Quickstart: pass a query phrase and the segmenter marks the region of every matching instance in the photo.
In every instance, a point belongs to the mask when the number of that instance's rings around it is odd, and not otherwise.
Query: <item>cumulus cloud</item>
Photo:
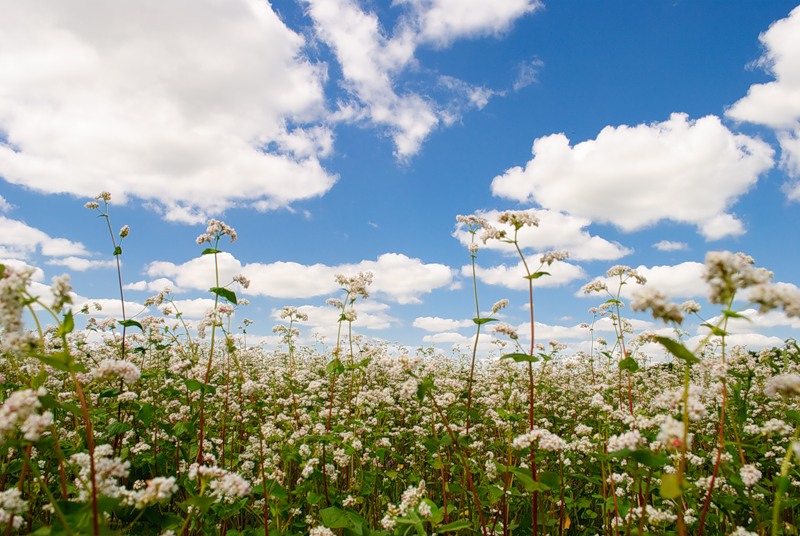
[[[652,245],[654,248],[663,251],[683,251],[688,249],[688,245],[684,242],[662,240]]]
[[[435,289],[450,285],[454,275],[453,270],[445,265],[433,263],[427,264],[418,259],[395,253],[382,254],[375,260],[365,260],[355,264],[344,264],[333,266],[322,264],[305,265],[293,262],[257,263],[243,264],[228,252],[221,252],[217,257],[221,282],[230,281],[235,275],[242,274],[251,281],[249,289],[239,291],[245,295],[260,295],[281,298],[304,298],[336,294],[340,289],[334,278],[336,274],[353,275],[359,272],[373,272],[374,279],[369,291],[401,304],[420,302],[421,296]],[[171,262],[157,261],[148,265],[147,274],[151,277],[165,277],[171,279],[181,288],[204,290],[209,288],[209,282],[214,280],[214,259],[209,254],[191,260],[179,265]]]
[[[449,44],[458,38],[491,35],[498,35],[509,30],[514,21],[520,17],[544,7],[538,0],[495,0],[489,3],[482,0],[399,0],[399,4],[407,4],[413,8],[413,23],[417,28],[419,41],[432,43],[442,46]]]
[[[284,26],[269,3],[257,0],[193,1],[73,4],[33,0],[21,3],[5,2],[0,27],[0,127],[6,138],[0,144],[0,175],[10,182],[43,192],[89,196],[106,189],[123,199],[130,194],[151,202],[173,220],[197,221],[234,203],[255,203],[261,209],[285,206],[296,200],[323,195],[337,179],[321,167],[318,157],[330,152],[331,134],[320,122],[324,115],[324,68],[303,58],[304,37]]]
[[[63,266],[74,271],[84,271],[92,269],[113,267],[117,265],[114,260],[93,260],[72,256],[68,256],[68,257],[53,259],[47,261],[46,263],[50,265]]]
[[[532,150],[533,157],[524,167],[514,167],[492,180],[493,195],[524,202],[534,202],[545,208],[564,212],[596,222],[613,224],[626,231],[641,229],[665,219],[695,225],[708,240],[741,232],[741,225],[728,210],[773,164],[773,149],[761,140],[730,132],[715,115],[691,121],[686,114],[673,114],[667,121],[651,124],[607,126],[593,139],[572,146],[565,134],[554,134],[535,139]]]
[[[796,330],[800,327],[800,319],[788,317],[783,311],[770,311],[766,313],[760,313],[755,309],[749,308],[738,312],[743,318],[732,318],[728,319],[727,332],[735,334],[750,334],[762,332],[766,329],[781,327],[786,327]],[[721,316],[715,316],[708,320],[709,324],[715,325],[721,320]],[[698,334],[705,334],[709,331],[701,326],[698,330]]]
[[[404,8],[392,33],[386,30],[376,14],[363,9],[357,0],[304,0],[313,21],[316,35],[332,49],[341,68],[345,87],[353,98],[351,102],[342,102],[334,118],[338,120],[363,121],[385,128],[394,141],[396,157],[404,159],[417,153],[426,137],[440,124],[453,124],[465,106],[481,108],[495,92],[447,76],[439,78],[439,84],[449,88],[459,102],[441,106],[429,95],[399,90],[397,80],[400,74],[416,66],[415,50],[421,45],[428,44],[443,47],[460,38],[499,34],[509,29],[518,18],[539,8],[541,4],[535,0],[498,0],[490,3],[474,0],[401,0],[393,4]]]
[[[336,342],[341,311],[330,306],[301,305],[298,310],[308,315],[308,320],[293,325],[300,330],[302,340],[309,340],[311,335],[322,338],[332,344]],[[390,307],[386,304],[373,300],[368,300],[357,304],[355,308],[357,317],[352,326],[355,333],[365,330],[381,331],[399,323],[399,320],[389,314]],[[277,323],[286,323],[280,317],[281,309],[274,309],[271,313],[271,318]]]
[[[81,309],[85,304],[89,304],[90,316],[106,318],[110,317],[122,319],[122,307],[119,299],[107,298],[88,298],[81,296],[73,296],[74,303],[73,310],[77,311]],[[141,303],[125,300],[125,307],[127,318],[131,319],[134,315],[145,314],[150,310]],[[92,304],[100,304],[101,310],[96,310]]]
[[[88,254],[83,244],[62,238],[53,238],[46,233],[21,221],[0,216],[0,251],[4,256],[26,258],[38,250],[45,256],[54,257],[67,257]]]
[[[513,290],[528,290],[528,281],[525,277],[526,273],[523,263],[521,261],[515,265],[509,266],[504,264],[488,268],[476,264],[475,269],[476,277],[485,284],[501,286]],[[549,267],[545,267],[544,271],[548,271],[551,275],[532,280],[534,287],[540,288],[561,286],[577,280],[586,279],[586,273],[581,267],[565,262],[555,262]],[[472,275],[472,266],[462,266],[462,274],[467,277]]]
[[[413,322],[414,327],[430,332],[440,332],[451,331],[476,325],[470,320],[459,320],[436,317],[417,317]]]
[[[592,222],[588,219],[569,215],[562,212],[544,209],[532,211],[540,219],[538,227],[525,227],[519,231],[518,240],[521,248],[543,252],[548,250],[563,249],[568,251],[572,259],[584,261],[597,260],[614,260],[633,252],[618,243],[606,240],[596,235],[591,235],[586,229]],[[484,218],[494,227],[507,230],[510,237],[513,232],[512,227],[497,222],[502,211],[492,210],[490,211],[478,211],[475,215]],[[490,239],[485,245],[481,244],[482,248],[496,250],[516,255],[516,250],[513,245]],[[463,245],[468,246],[473,236],[459,223],[453,234]]]
[[[641,265],[635,268],[638,273],[646,278],[646,286],[662,291],[669,297],[675,299],[683,299],[703,297],[708,294],[708,287],[703,278],[705,267],[703,263],[689,261],[674,265],[665,265],[649,267]],[[643,287],[632,281],[622,287],[621,296],[627,299],[632,298],[635,293]],[[619,278],[599,277],[608,287],[612,293],[616,293],[616,289],[619,283]],[[590,297],[596,297],[596,294],[585,294],[579,291],[575,296]]]
[[[775,80],[761,84],[755,84],[750,87],[747,95],[731,106],[726,114],[733,119],[763,124],[778,129],[786,129],[795,128],[800,117],[800,5],[792,10],[789,16],[774,23],[759,38],[765,50],[758,63],[774,76]]]
[[[761,84],[755,84],[750,87],[746,96],[735,103],[727,110],[726,115],[739,121],[744,121],[766,125],[776,130],[782,151],[781,166],[794,178],[800,178],[800,6],[793,9],[789,16],[774,23],[759,37],[765,52],[757,63],[775,77],[773,81]],[[786,185],[786,191],[789,199],[800,202],[800,181],[794,181]]]

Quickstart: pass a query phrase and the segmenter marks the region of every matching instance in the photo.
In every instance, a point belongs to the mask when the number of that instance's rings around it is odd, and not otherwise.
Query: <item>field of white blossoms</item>
[[[690,348],[679,338],[632,332],[623,305],[678,327],[687,315],[701,315],[697,303],[671,304],[630,268],[616,265],[608,271],[618,288],[591,281],[583,290],[598,296],[593,318],[610,318],[616,327],[616,340],[594,339],[591,353],[567,356],[559,343],[539,344],[533,331],[525,348],[512,328],[475,309],[474,327],[505,341],[503,357],[477,360],[475,352],[455,358],[421,350],[414,354],[352,335],[358,304],[369,297],[370,273],[338,276],[343,295],[328,302],[340,310],[338,340],[324,352],[297,344],[304,314],[291,307],[284,308],[280,347],[248,346],[231,325],[231,315],[240,304],[231,282],[209,273],[210,291],[217,305],[198,326],[186,324],[168,289],[149,300],[163,315],[119,319],[99,323],[89,318],[86,329],[77,329],[67,278],[54,278],[51,299],[32,295],[29,271],[4,266],[0,272],[0,525],[6,534],[128,534],[325,535],[454,534],[469,535],[662,534],[757,535],[797,534],[800,521],[800,348],[792,339],[783,347],[757,352],[726,344],[728,319],[739,317],[733,301],[800,317],[800,297],[771,282],[771,274],[742,253],[709,252],[705,272],[716,321],[701,344]],[[567,252],[551,252],[531,261],[518,248],[517,231],[538,224],[533,212],[504,213],[502,231],[471,215],[457,219],[473,236],[472,259],[485,240],[500,240],[516,246],[528,274],[533,329],[533,282]],[[215,258],[236,234],[227,224],[212,220],[197,244]],[[103,194],[86,205],[106,219],[118,261],[129,228],[113,233],[108,213],[110,196]],[[655,341],[672,356],[668,362],[651,363],[640,347]],[[619,299],[622,285],[643,286],[628,305]]]

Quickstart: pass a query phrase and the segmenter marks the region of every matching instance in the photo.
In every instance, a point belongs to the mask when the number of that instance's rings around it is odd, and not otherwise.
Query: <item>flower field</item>
[[[457,219],[474,237],[469,252],[473,260],[486,240],[499,240],[515,246],[526,268],[530,302],[530,346],[521,346],[519,333],[493,316],[506,305],[499,301],[489,314],[481,313],[476,290],[475,331],[493,333],[503,350],[496,357],[454,356],[379,343],[353,334],[359,302],[369,299],[370,273],[337,276],[342,293],[328,302],[340,311],[338,340],[327,349],[299,344],[305,314],[287,306],[276,329],[284,344],[271,348],[250,344],[232,327],[232,313],[246,304],[234,292],[248,280],[219,281],[219,271],[208,275],[215,306],[198,325],[187,324],[168,289],[147,301],[163,315],[120,318],[101,322],[71,308],[69,281],[57,277],[48,298],[31,293],[30,271],[3,266],[0,288],[2,320],[0,375],[0,523],[7,534],[101,534],[352,535],[427,534],[492,535],[797,534],[800,521],[800,406],[800,347],[791,339],[782,347],[756,352],[727,344],[728,321],[739,316],[733,301],[800,317],[800,297],[770,282],[771,274],[742,253],[712,252],[707,255],[705,276],[717,321],[707,323],[708,335],[697,347],[688,347],[678,328],[686,317],[703,313],[695,302],[672,304],[630,267],[612,266],[607,275],[620,283],[616,289],[594,280],[583,289],[598,296],[591,319],[611,318],[617,340],[601,341],[586,324],[593,351],[571,355],[556,341],[540,345],[535,333],[533,282],[567,252],[549,252],[531,261],[518,246],[517,232],[538,225],[534,212],[505,213],[501,230],[472,215]],[[676,330],[672,336],[633,332],[624,308],[648,312]],[[215,258],[236,234],[232,228],[213,219],[197,244]],[[117,262],[129,228],[114,234],[108,216],[109,197],[105,193],[87,205],[108,221]],[[645,344],[657,343],[670,358],[656,362],[641,350]],[[624,284],[642,287],[628,305],[619,296]],[[86,329],[76,329],[77,318],[87,317]]]

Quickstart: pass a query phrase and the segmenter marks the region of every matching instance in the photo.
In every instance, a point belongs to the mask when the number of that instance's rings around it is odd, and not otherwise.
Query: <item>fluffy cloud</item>
[[[77,311],[81,309],[85,304],[89,304],[90,316],[101,318],[111,317],[121,319],[122,317],[122,309],[120,300],[111,298],[88,298],[81,296],[75,296],[73,310]],[[148,313],[150,310],[141,303],[125,300],[125,310],[128,318],[130,319],[135,315]],[[98,304],[101,308],[99,311],[95,309],[94,304]]]
[[[350,121],[365,121],[387,129],[394,142],[397,157],[404,159],[416,154],[426,137],[440,124],[452,124],[465,106],[483,107],[491,96],[497,92],[467,84],[451,77],[440,77],[439,83],[451,91],[459,102],[440,107],[431,96],[408,91],[402,93],[396,89],[398,76],[416,65],[415,51],[422,44],[431,43],[437,46],[444,46],[459,38],[502,33],[517,19],[541,6],[537,0],[499,0],[489,3],[476,0],[399,0],[395,5],[404,5],[406,9],[400,16],[392,34],[387,33],[376,14],[362,9],[358,0],[304,0],[314,24],[316,35],[332,49],[341,68],[345,87],[354,99],[350,102],[342,103],[334,119]]]
[[[335,295],[340,289],[334,278],[336,274],[353,275],[359,272],[373,272],[374,278],[369,290],[401,304],[419,302],[422,295],[435,289],[448,286],[453,280],[453,270],[442,264],[426,264],[419,260],[395,253],[383,254],[373,261],[367,260],[354,264],[331,266],[321,264],[305,265],[293,262],[257,263],[242,264],[228,252],[217,254],[222,285],[238,274],[242,274],[252,281],[248,290],[241,290],[241,294],[252,295],[261,295],[279,298],[306,298],[325,295]],[[214,258],[207,254],[179,265],[163,261],[152,262],[147,269],[149,277],[165,277],[174,281],[181,288],[207,290],[214,277]]]
[[[397,3],[408,4],[414,8],[414,22],[418,29],[418,39],[423,42],[429,42],[442,46],[450,43],[458,38],[488,35],[497,35],[508,30],[515,20],[524,15],[536,11],[544,6],[537,0],[496,0],[489,2],[482,0],[401,0]]]
[[[518,240],[521,248],[534,250],[542,252],[547,250],[564,249],[568,251],[572,259],[585,261],[594,260],[615,260],[632,252],[618,243],[608,241],[585,230],[591,223],[589,219],[572,216],[561,212],[543,209],[533,211],[540,220],[538,227],[525,227],[519,231]],[[485,219],[493,226],[501,229],[506,228],[511,236],[513,228],[497,222],[502,211],[493,210],[491,211],[478,211],[476,215]],[[513,245],[492,239],[480,247],[516,254],[516,250]],[[459,223],[453,234],[463,245],[468,246],[473,236]]]
[[[794,178],[800,177],[800,7],[796,7],[787,17],[774,23],[760,38],[765,51],[758,64],[766,69],[774,76],[775,80],[765,83],[752,85],[749,89],[747,95],[738,101],[727,110],[726,114],[733,119],[766,125],[778,131],[778,139],[782,150],[781,165]],[[787,196],[791,199],[800,202],[800,181],[795,181],[786,185]]]
[[[62,257],[88,254],[83,244],[60,238],[52,238],[46,233],[36,228],[30,226],[20,221],[0,216],[0,255],[12,257],[26,258],[38,249],[43,255],[51,257]]]
[[[696,225],[709,240],[741,232],[741,224],[726,210],[756,182],[759,176],[772,167],[774,150],[763,141],[729,131],[715,115],[692,121],[684,114],[673,114],[669,120],[659,123],[604,128],[595,139],[572,145],[564,134],[555,134],[536,139],[533,144],[533,158],[523,167],[514,167],[492,180],[492,191],[494,195],[525,202],[534,202],[548,209],[562,211],[597,222],[613,224],[626,231],[638,230],[664,219]]]
[[[766,329],[781,327],[786,327],[796,330],[800,327],[800,319],[788,317],[783,311],[772,311],[765,313],[760,313],[755,309],[750,308],[739,312],[743,318],[732,318],[728,320],[727,332],[735,334],[750,334],[762,332]],[[708,320],[708,323],[715,325],[722,319],[719,315]],[[697,333],[705,335],[708,331],[706,328],[700,327]]]
[[[727,111],[727,115],[733,119],[763,124],[778,129],[788,129],[795,128],[800,117],[800,6],[792,10],[788,17],[773,23],[769,29],[759,37],[765,51],[758,64],[766,68],[775,77],[774,81],[761,84],[755,84],[750,87],[746,96],[738,101]]]
[[[297,309],[308,315],[308,320],[293,325],[300,330],[302,340],[310,340],[309,335],[313,335],[317,338],[321,337],[331,344],[335,344],[338,333],[339,320],[341,312],[336,308],[328,306],[321,306],[303,305]],[[365,329],[370,330],[383,330],[399,323],[398,319],[389,315],[389,305],[373,300],[357,303],[355,307],[357,318],[353,324],[355,334]],[[271,318],[278,323],[287,323],[280,317],[281,309],[274,309],[271,314]]]
[[[652,245],[654,248],[663,251],[682,251],[688,249],[688,245],[684,242],[670,241],[666,240],[662,240]]]
[[[470,320],[459,320],[436,317],[417,317],[413,322],[414,327],[430,332],[440,332],[451,331],[468,327],[476,325]]]
[[[48,265],[63,266],[74,271],[85,271],[90,269],[114,267],[116,264],[114,260],[93,260],[72,256],[62,258],[47,260]]]
[[[204,212],[216,212],[233,203],[256,203],[259,208],[282,207],[296,200],[323,195],[336,179],[322,168],[317,157],[330,151],[330,133],[318,124],[324,112],[323,69],[300,56],[305,40],[282,23],[267,1],[235,0],[225,2],[181,0],[166,3],[155,0],[134,3],[55,3],[33,0],[21,3],[5,2],[0,28],[0,129],[7,141],[0,142],[0,175],[10,182],[48,193],[64,192],[87,197],[105,189],[123,197],[133,195],[152,202],[174,220],[200,221]]]
[[[646,278],[646,286],[660,290],[673,299],[683,299],[705,297],[708,293],[708,287],[703,278],[705,267],[703,263],[688,261],[675,265],[665,265],[649,267],[642,265],[635,268],[638,273]],[[622,287],[621,296],[627,299],[631,298],[642,286],[631,281]],[[612,293],[616,293],[616,289],[619,283],[619,278],[599,277],[608,287]],[[584,294],[580,291],[576,296],[596,297],[595,294]]]
[[[477,278],[485,284],[501,286],[513,290],[528,290],[528,281],[525,277],[526,273],[523,263],[521,261],[515,265],[509,266],[504,264],[488,268],[476,265],[475,270]],[[586,274],[581,267],[565,262],[555,262],[549,267],[545,267],[544,271],[548,271],[551,275],[538,278],[533,281],[534,288],[553,287],[561,286],[577,280],[586,279]],[[471,277],[472,271],[472,266],[464,266],[461,273],[467,277]]]

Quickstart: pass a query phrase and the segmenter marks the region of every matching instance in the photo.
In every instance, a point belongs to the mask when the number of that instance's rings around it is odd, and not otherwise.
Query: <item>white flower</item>
[[[740,475],[746,487],[751,487],[757,483],[761,479],[762,475],[761,471],[751,464],[748,464],[741,467],[740,471]]]

